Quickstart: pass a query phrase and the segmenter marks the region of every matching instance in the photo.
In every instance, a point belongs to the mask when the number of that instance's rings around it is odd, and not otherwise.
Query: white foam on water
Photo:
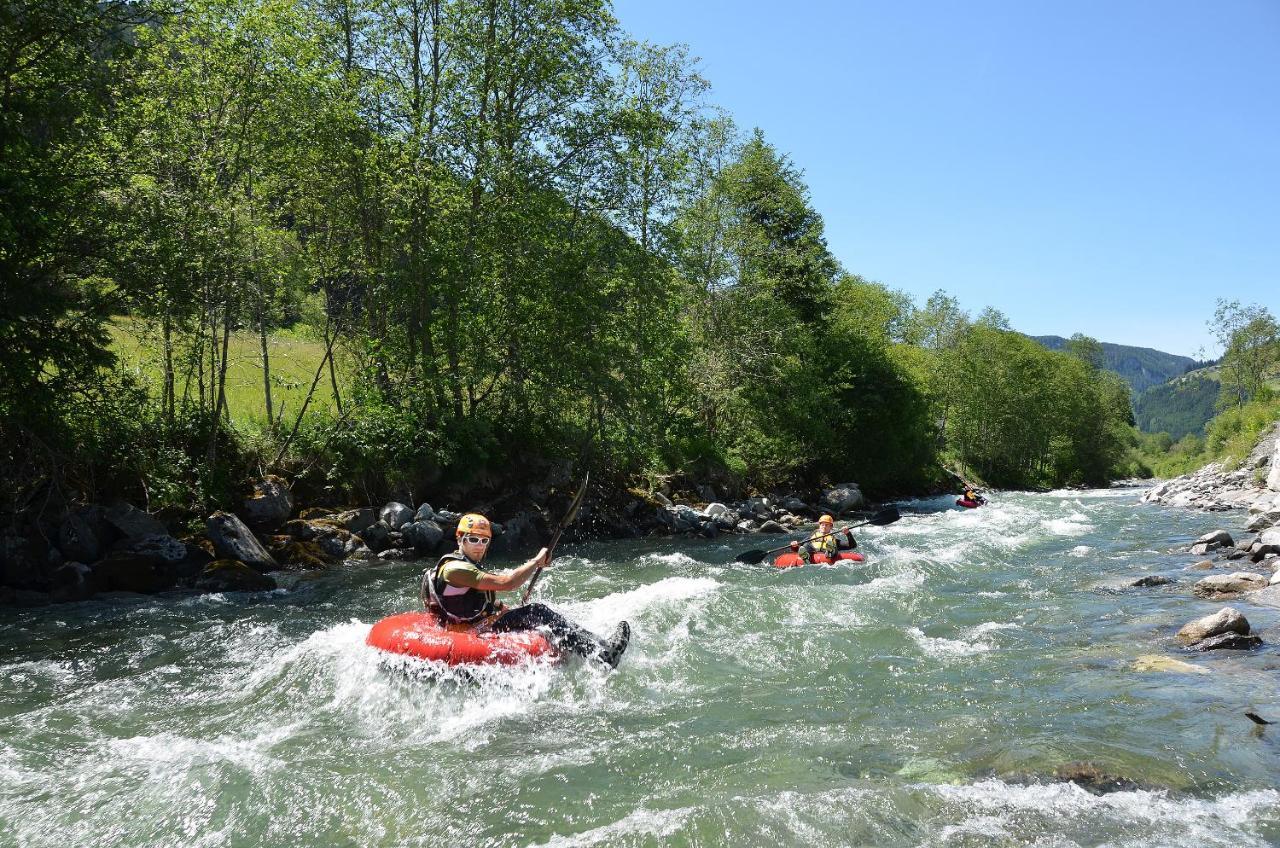
[[[712,578],[673,576],[629,590],[614,593],[598,599],[582,602],[568,602],[563,605],[568,617],[597,632],[608,632],[621,620],[627,620],[633,623],[652,609],[672,606],[700,596],[708,595],[718,590],[721,584]]]
[[[907,632],[925,655],[935,658],[945,659],[965,657],[988,652],[994,647],[990,644],[983,642],[972,642],[941,637],[930,637],[917,627],[910,627]]]
[[[636,837],[647,837],[652,840],[665,840],[675,835],[698,809],[692,807],[664,810],[651,810],[641,807],[612,823],[596,827],[578,834],[551,837],[547,842],[535,844],[549,848],[584,848],[588,846],[606,845],[611,846],[634,841]]]
[[[657,554],[653,553],[644,555],[637,560],[637,564],[642,566],[675,567],[683,567],[703,565],[699,560],[683,552],[668,552],[670,553]]]
[[[1073,557],[1080,558],[1086,557],[1094,551],[1092,547],[1085,545],[1079,545],[1072,548],[1068,555]]]
[[[965,657],[988,653],[996,648],[995,643],[987,638],[990,634],[1006,630],[1020,629],[1020,625],[1007,622],[986,622],[963,630],[960,634],[961,638],[955,639],[927,636],[920,628],[910,627],[907,632],[926,656],[941,659],[947,659]]]
[[[154,775],[170,781],[174,767],[189,771],[197,766],[214,763],[228,763],[258,776],[282,764],[270,754],[270,749],[297,731],[301,722],[275,727],[247,737],[223,736],[208,741],[169,733],[108,740],[104,751],[107,770],[118,769],[121,761],[130,761],[144,766]]]
[[[1079,536],[1093,531],[1095,526],[1089,523],[1087,517],[1075,512],[1071,517],[1047,519],[1043,525],[1050,533],[1060,536]]]
[[[1010,622],[988,622],[969,628],[965,631],[969,638],[978,638],[992,632],[1015,629],[1021,629],[1021,625]]]
[[[1131,838],[1112,838],[1105,844],[1132,846],[1263,846],[1268,844],[1259,831],[1261,823],[1280,824],[1280,792],[1272,789],[1237,792],[1217,798],[1174,797],[1163,791],[1132,790],[1095,795],[1072,783],[1018,785],[995,779],[964,785],[920,785],[921,789],[962,807],[970,816],[954,828],[991,828],[991,819],[1024,833],[1036,824],[1053,833],[1097,822],[1098,826],[1114,832],[1119,827],[1136,831]]]

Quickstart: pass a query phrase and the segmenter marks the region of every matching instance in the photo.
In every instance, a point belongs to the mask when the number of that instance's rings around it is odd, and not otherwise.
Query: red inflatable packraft
[[[403,613],[384,618],[373,626],[366,639],[368,645],[390,653],[443,662],[451,666],[466,664],[492,664],[513,665],[544,656],[555,656],[554,648],[542,634],[536,631],[526,631],[478,634],[467,629],[445,629],[434,614],[424,611]]]

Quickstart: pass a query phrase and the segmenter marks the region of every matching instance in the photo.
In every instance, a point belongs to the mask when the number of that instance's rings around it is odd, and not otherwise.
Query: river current
[[[1183,654],[1171,637],[1184,622],[1222,607],[1190,596],[1189,540],[1220,525],[1238,534],[1244,514],[1211,516],[1138,503],[1136,490],[998,494],[987,508],[961,512],[946,498],[903,503],[899,523],[858,532],[868,563],[781,570],[733,563],[734,555],[771,537],[600,543],[565,548],[539,588],[542,599],[602,633],[626,617],[636,634],[620,668],[612,674],[581,664],[488,670],[474,677],[423,673],[425,664],[384,662],[363,640],[374,620],[416,606],[420,563],[357,564],[297,579],[266,595],[125,596],[42,609],[0,609],[0,846],[861,845],[1248,846],[1280,844],[1280,610],[1235,601],[1267,643],[1260,652]],[[1119,790],[1098,794],[1054,779],[1055,770],[1081,761],[1114,778]],[[1202,668],[1184,673],[1135,671],[1137,656],[1172,655]],[[1146,574],[1166,574],[1179,583],[1144,590],[1125,587]],[[1255,731],[1245,709],[1278,721]]]

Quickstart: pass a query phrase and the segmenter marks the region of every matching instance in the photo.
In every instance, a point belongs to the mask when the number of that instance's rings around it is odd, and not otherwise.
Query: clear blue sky
[[[630,35],[663,44],[686,42],[713,87],[711,97],[746,130],[756,126],[803,171],[834,253],[848,269],[923,299],[944,288],[973,313],[990,304],[1006,314],[1015,328],[1031,334],[1088,334],[1105,341],[1151,347],[1186,355],[1218,353],[1205,324],[1219,295],[1280,310],[1280,0],[1074,0],[1054,3],[1005,0],[763,3],[721,0],[615,0],[615,13]]]

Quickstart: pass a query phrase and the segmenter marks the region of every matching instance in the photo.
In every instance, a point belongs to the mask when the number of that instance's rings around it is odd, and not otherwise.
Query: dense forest
[[[0,59],[0,467],[18,510],[52,486],[75,498],[130,497],[153,508],[202,509],[228,499],[249,476],[276,469],[332,500],[369,500],[402,489],[518,487],[570,462],[590,464],[622,486],[671,475],[740,490],[856,479],[872,494],[922,490],[952,467],[1005,487],[1098,483],[1132,470],[1129,386],[1103,369],[1100,344],[1079,336],[1055,353],[1019,334],[992,308],[973,318],[941,290],[923,304],[850,272],[831,254],[799,169],[759,131],[743,131],[709,100],[709,86],[686,48],[635,42],[598,0],[201,0],[187,5],[109,0],[17,0],[0,20],[6,51]],[[321,351],[300,403],[284,405],[271,340],[286,332],[305,336]],[[227,392],[229,349],[256,339],[261,388],[251,399]],[[121,366],[118,326],[143,339],[146,369]]]

